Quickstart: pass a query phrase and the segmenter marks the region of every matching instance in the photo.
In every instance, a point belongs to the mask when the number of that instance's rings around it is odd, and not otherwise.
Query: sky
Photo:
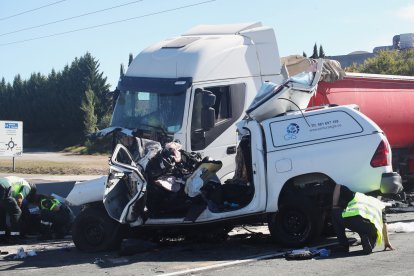
[[[130,52],[135,57],[139,52],[152,44],[164,39],[178,36],[195,25],[206,24],[223,24],[261,21],[263,25],[272,27],[275,31],[281,56],[306,53],[311,56],[314,44],[322,45],[326,55],[341,55],[360,50],[371,52],[374,47],[392,45],[392,37],[397,34],[414,33],[414,1],[392,0],[361,0],[333,1],[315,0],[311,1],[299,0],[294,1],[268,0],[86,0],[0,0],[0,77],[11,83],[18,73],[24,79],[28,79],[33,72],[48,75],[52,69],[60,71],[77,57],[81,57],[88,52],[99,61],[100,69],[114,90],[118,81],[121,62],[126,68]]]

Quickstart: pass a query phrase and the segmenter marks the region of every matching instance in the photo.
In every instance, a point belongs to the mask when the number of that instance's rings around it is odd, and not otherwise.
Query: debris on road
[[[13,257],[13,259],[21,259],[25,258],[29,256],[29,257],[36,256],[37,254],[35,250],[30,250],[26,252],[23,247],[20,247],[17,251],[17,252]]]
[[[390,232],[401,233],[405,233],[414,232],[414,222],[405,223],[403,222],[398,222],[394,223],[390,223],[386,226],[388,226],[388,231]]]
[[[104,263],[104,260],[102,258],[96,257],[93,263],[93,264],[97,264]]]
[[[330,250],[325,248],[317,249],[304,247],[306,248],[300,249],[292,250],[285,253],[284,256],[286,260],[306,260],[311,259],[315,257],[329,257],[330,255]]]
[[[397,198],[393,198],[393,199],[385,197],[381,200],[387,204],[386,211],[388,213],[399,213],[410,212],[414,212],[414,193],[412,192],[404,192],[397,195]]]

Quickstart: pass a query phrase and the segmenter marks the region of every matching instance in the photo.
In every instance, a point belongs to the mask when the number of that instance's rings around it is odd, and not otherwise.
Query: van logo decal
[[[296,139],[297,137],[296,135],[298,134],[300,129],[298,124],[294,123],[292,123],[288,125],[286,131],[286,135],[284,137],[285,140],[289,140]]]

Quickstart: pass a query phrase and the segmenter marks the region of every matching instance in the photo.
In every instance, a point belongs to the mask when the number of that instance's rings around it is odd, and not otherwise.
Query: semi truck
[[[77,183],[66,199],[70,204],[84,206],[76,219],[73,237],[76,247],[88,251],[106,250],[120,243],[123,225],[130,229],[171,229],[174,225],[196,227],[201,233],[204,225],[213,225],[213,229],[225,231],[237,223],[255,220],[268,221],[272,234],[279,242],[292,246],[303,245],[318,236],[329,212],[330,187],[336,183],[346,185],[355,191],[376,193],[391,193],[399,191],[399,175],[393,172],[390,161],[391,155],[387,138],[375,123],[357,110],[356,106],[321,107],[305,110],[319,83],[323,61],[315,71],[301,74],[307,81],[295,79],[283,73],[274,30],[257,22],[240,24],[196,26],[180,36],[159,42],[142,51],[132,62],[124,76],[120,78],[114,97],[116,102],[110,127],[98,132],[97,137],[113,134],[114,150],[108,175],[95,180]],[[186,214],[191,208],[166,217],[151,216],[151,206],[147,206],[147,189],[153,186],[141,164],[144,141],[158,142],[162,146],[171,142],[179,143],[185,152],[197,152],[200,156],[219,160],[222,165],[211,174],[217,175],[216,183],[223,184],[234,176],[238,141],[246,141],[251,156],[248,160],[251,197],[237,208],[218,212],[205,205],[198,216],[188,219]]]

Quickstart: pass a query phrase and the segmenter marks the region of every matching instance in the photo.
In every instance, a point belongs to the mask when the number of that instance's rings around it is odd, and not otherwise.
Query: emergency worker
[[[340,244],[345,252],[349,252],[349,243],[345,233],[345,228],[358,233],[361,239],[364,254],[370,254],[375,246],[376,245],[380,245],[384,239],[384,250],[388,249],[395,250],[389,241],[388,232],[386,221],[386,216],[384,211],[385,205],[379,200],[373,197],[362,194],[363,193],[353,192],[345,186],[337,184],[334,189],[333,196],[332,222]]]
[[[34,198],[34,204],[40,208],[40,215],[42,227],[41,233],[43,238],[52,238],[53,235],[58,239],[64,238],[65,235],[69,233],[74,220],[74,215],[71,209],[65,204],[54,197],[41,194],[37,194]]]
[[[0,178],[0,242],[9,242],[9,238],[8,233],[11,237],[11,239],[15,239],[20,236],[20,231],[19,222],[21,215],[21,210],[18,204],[15,199],[12,195],[12,183],[6,178]],[[10,229],[7,227],[6,218],[7,215],[9,215],[11,224]]]
[[[36,194],[37,190],[36,186],[34,183],[30,183],[24,179],[19,177],[13,176],[9,176],[4,178],[10,183],[12,188],[11,188],[13,199],[14,197],[19,207],[21,208],[24,200],[26,200],[30,203],[33,199],[33,196]]]

